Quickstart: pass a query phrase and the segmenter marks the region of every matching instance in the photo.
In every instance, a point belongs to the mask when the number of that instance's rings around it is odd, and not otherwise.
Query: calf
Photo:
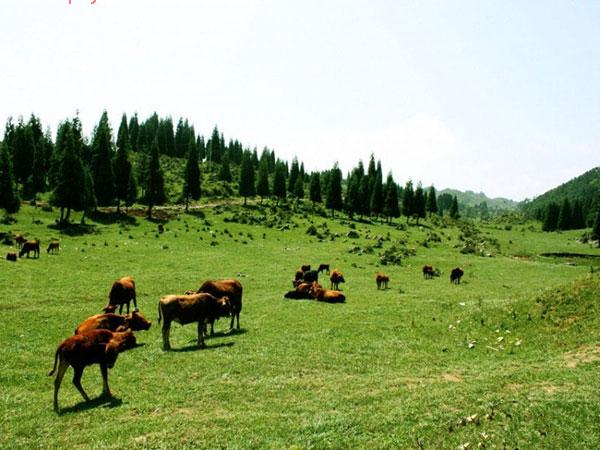
[[[321,288],[317,283],[313,283],[310,291],[310,295],[314,298],[319,301],[323,301],[331,303],[341,303],[345,302],[345,298],[344,294],[336,290],[329,290]]]
[[[55,240],[51,241],[47,249],[47,253],[58,253],[59,251],[59,245],[60,247],[59,241]]]
[[[17,233],[14,238],[17,245],[17,248],[20,249],[26,241],[26,239],[22,234],[18,233]]]
[[[6,260],[16,262],[17,260],[17,253],[15,252],[8,252],[6,256]]]
[[[151,322],[146,319],[143,315],[135,311],[124,316],[111,313],[94,315],[90,317],[80,324],[75,330],[75,334],[79,334],[97,329],[106,329],[112,331],[123,331],[130,328],[132,331],[147,330],[151,327]]]
[[[194,322],[198,322],[198,347],[205,347],[204,338],[205,322],[230,315],[232,310],[231,302],[228,297],[217,298],[210,294],[204,292],[191,295],[169,295],[161,297],[158,305],[159,323],[164,320],[162,327],[163,347],[164,350],[171,350],[169,339],[171,323],[174,321],[184,325]]]
[[[339,283],[341,283],[345,282],[343,275],[339,269],[335,269],[331,272],[330,277],[331,285],[331,289],[335,289],[338,290],[339,288]]]
[[[330,273],[330,265],[328,264],[320,264],[318,269],[317,272],[320,273],[324,271],[328,274]]]
[[[203,283],[197,291],[197,293],[209,293],[218,298],[226,296],[229,298],[231,306],[231,314],[230,331],[232,331],[234,326],[234,319],[237,319],[237,329],[240,330],[240,321],[239,317],[242,309],[242,297],[243,289],[241,284],[239,281],[232,279],[228,279],[224,280],[208,280]],[[211,327],[211,335],[214,334],[214,319],[210,321]]]
[[[378,273],[376,275],[376,283],[378,291],[380,288],[386,289],[388,288],[389,277],[386,274]]]
[[[65,373],[69,366],[73,366],[74,372],[73,383],[86,402],[90,401],[81,384],[81,379],[85,366],[99,363],[103,380],[103,395],[111,396],[108,384],[108,369],[114,366],[119,353],[135,346],[136,340],[131,330],[116,332],[102,329],[95,330],[69,337],[59,345],[55,353],[54,367],[47,375],[51,376],[57,372],[54,384],[54,410],[58,413],[58,392]]]
[[[132,277],[128,276],[119,279],[114,282],[109,293],[109,300],[108,305],[104,308],[105,312],[110,305],[119,306],[119,314],[121,314],[123,309],[123,305],[126,305],[127,314],[129,313],[131,300],[133,300],[135,310],[137,310],[135,283]]]
[[[40,250],[40,242],[37,238],[32,240],[28,240],[22,244],[21,249],[19,253],[19,258],[23,257],[23,255],[27,254],[27,258],[29,258],[30,254],[30,252],[33,252],[35,257],[39,258]]]
[[[464,271],[459,267],[455,267],[457,268],[452,269],[450,276],[450,282],[453,284],[460,284],[461,279],[464,274]]]

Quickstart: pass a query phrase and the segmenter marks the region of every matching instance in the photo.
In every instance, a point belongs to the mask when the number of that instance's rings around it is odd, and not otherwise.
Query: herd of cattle
[[[18,257],[21,258],[25,255],[29,258],[32,251],[34,257],[39,258],[40,252],[40,239],[35,239],[27,240],[22,234],[16,233],[14,240],[18,250],[19,250]],[[60,248],[60,244],[58,240],[52,239],[47,249],[47,253],[58,253]],[[11,252],[13,251],[7,253],[6,258],[9,261],[17,261],[17,252]]]

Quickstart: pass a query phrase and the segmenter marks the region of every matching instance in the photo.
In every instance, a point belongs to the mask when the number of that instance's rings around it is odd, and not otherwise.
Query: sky
[[[0,132],[7,118],[36,114],[54,133],[59,122],[78,113],[89,136],[105,108],[116,130],[123,112],[145,118],[155,111],[162,116],[187,117],[199,132],[208,137],[216,124],[228,139],[239,139],[245,146],[274,149],[277,156],[290,161],[296,155],[309,171],[328,169],[337,161],[345,174],[373,154],[401,185],[409,179],[427,186],[484,192],[488,196],[521,200],[534,197],[600,164],[600,1],[424,0],[313,1],[255,0],[94,0],[1,0],[0,15]]]

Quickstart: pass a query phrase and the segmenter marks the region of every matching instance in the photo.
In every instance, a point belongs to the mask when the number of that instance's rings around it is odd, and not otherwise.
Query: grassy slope
[[[389,291],[375,290],[376,254],[350,255],[349,247],[373,245],[374,240],[365,238],[367,225],[357,223],[358,239],[345,238],[349,225],[331,221],[328,228],[341,237],[321,242],[305,234],[309,219],[296,216],[273,227],[222,222],[232,214],[205,210],[206,217],[186,215],[166,223],[166,233],[156,237],[156,224],[140,219],[127,225],[94,223],[92,234],[61,237],[61,255],[2,264],[0,282],[3,288],[1,340],[4,346],[0,369],[0,448],[143,448],[204,447],[271,448],[292,447],[341,448],[358,447],[381,448],[455,448],[464,443],[527,448],[592,448],[600,441],[599,402],[597,294],[600,281],[589,273],[589,259],[566,266],[563,261],[535,256],[542,251],[598,252],[575,242],[576,233],[545,234],[523,227],[482,229],[499,240],[501,253],[491,258],[460,254],[457,228],[444,228],[442,243],[422,247],[428,228],[409,227],[407,232],[380,225],[370,226],[370,234],[406,240],[417,252],[400,266],[382,267],[391,277]],[[151,331],[137,334],[144,346],[121,355],[110,375],[110,387],[120,401],[83,404],[67,373],[59,397],[63,415],[52,413],[52,379],[47,377],[56,347],[85,317],[100,312],[113,279],[128,274],[136,278],[140,310],[154,321]],[[159,296],[193,288],[206,278],[237,277],[245,285],[241,333],[222,335],[226,320],[217,324],[218,335],[208,340],[206,350],[194,349],[196,326],[172,326],[172,346],[181,351],[163,352],[155,311]],[[282,300],[295,269],[302,263],[325,263],[344,270],[346,305]],[[8,229],[47,240],[59,233],[48,228],[56,216],[26,207]],[[82,383],[93,399],[102,389],[98,368],[87,368]],[[425,262],[442,268],[443,278],[423,281],[419,269]],[[448,283],[449,269],[458,264],[466,270],[461,286]],[[322,232],[325,219],[316,218],[313,223]],[[566,285],[559,293],[546,289]],[[492,420],[486,417],[495,404]],[[277,229],[288,222],[290,230]],[[465,419],[477,413],[473,423]]]

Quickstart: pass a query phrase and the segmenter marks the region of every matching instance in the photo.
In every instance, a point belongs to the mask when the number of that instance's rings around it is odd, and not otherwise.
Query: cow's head
[[[151,326],[151,321],[147,320],[143,315],[138,312],[134,310],[132,313],[126,316],[126,322],[131,330],[135,331],[140,330],[148,330]]]
[[[226,317],[231,315],[232,309],[231,303],[229,297],[225,296],[222,297],[217,299],[218,316],[222,317]]]
[[[113,313],[116,311],[117,307],[116,305],[108,305],[102,309],[103,312],[107,314],[109,313]]]

